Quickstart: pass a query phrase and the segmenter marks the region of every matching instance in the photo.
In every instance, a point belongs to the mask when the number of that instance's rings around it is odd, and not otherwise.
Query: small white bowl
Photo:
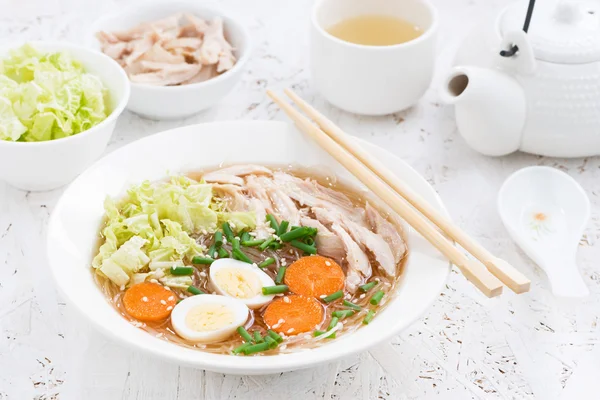
[[[86,72],[99,77],[109,92],[111,113],[105,120],[90,129],[75,135],[55,140],[40,142],[13,142],[0,140],[0,179],[19,189],[33,191],[51,190],[63,186],[71,181],[98,158],[102,155],[113,133],[117,118],[125,108],[130,94],[130,86],[127,76],[119,65],[109,57],[96,51],[68,43],[35,41],[30,43],[37,49],[44,52],[67,52],[84,66]],[[9,50],[19,47],[23,44],[0,47],[0,59],[7,57]]]
[[[317,348],[294,353],[269,356],[242,357],[220,354],[211,354],[170,343],[133,326],[110,304],[95,282],[91,268],[91,260],[98,245],[98,233],[104,212],[103,205],[106,196],[121,196],[131,184],[143,181],[163,179],[167,174],[198,170],[217,166],[221,163],[259,163],[265,165],[289,165],[311,167],[334,174],[360,189],[367,190],[330,156],[310,140],[286,123],[255,121],[239,121],[202,124],[183,127],[150,136],[116,150],[99,161],[70,185],[54,209],[47,232],[47,252],[50,266],[57,285],[67,302],[94,326],[125,346],[150,354],[163,360],[218,372],[255,375],[280,372],[309,367],[365,350],[394,336],[421,316],[441,292],[450,270],[449,262],[428,242],[412,229],[407,228],[406,233],[409,244],[409,255],[395,293],[389,297],[389,302],[370,324]],[[433,188],[412,168],[389,152],[366,142],[360,141],[361,145],[411,187],[435,208],[445,214],[445,209]]]
[[[113,31],[130,29],[143,22],[151,22],[181,12],[188,12],[197,16],[209,19],[219,15],[223,20],[226,37],[232,44],[237,61],[232,69],[204,82],[178,86],[155,86],[135,83],[131,83],[131,97],[127,107],[131,111],[147,118],[154,119],[175,119],[190,116],[213,106],[228,94],[241,78],[244,67],[250,55],[250,38],[246,30],[239,22],[217,10],[201,4],[181,1],[177,2],[138,4],[116,14],[103,17],[93,23],[85,40],[88,46],[101,51],[101,46],[95,35],[99,31]]]

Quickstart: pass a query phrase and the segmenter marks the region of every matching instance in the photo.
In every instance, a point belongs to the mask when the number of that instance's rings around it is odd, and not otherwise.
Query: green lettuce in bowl
[[[110,113],[107,90],[99,78],[86,72],[81,64],[66,52],[42,52],[31,45],[27,44],[10,51],[8,58],[0,60],[0,140],[30,142],[54,140],[74,135],[87,130],[105,120]]]

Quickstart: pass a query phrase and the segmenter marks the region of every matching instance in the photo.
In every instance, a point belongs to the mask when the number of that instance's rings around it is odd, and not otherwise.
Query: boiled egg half
[[[239,300],[252,309],[257,309],[273,300],[274,295],[262,295],[262,287],[275,285],[273,279],[258,267],[238,260],[228,259],[224,259],[217,260],[211,264],[209,273],[211,285],[216,292],[225,296],[231,297]]]
[[[248,318],[249,310],[247,306],[242,302],[233,298],[224,296],[216,295],[203,294],[186,298],[175,306],[171,314],[171,322],[174,329],[179,336],[193,342],[200,343],[213,343],[223,341],[232,335],[238,327],[244,325]]]

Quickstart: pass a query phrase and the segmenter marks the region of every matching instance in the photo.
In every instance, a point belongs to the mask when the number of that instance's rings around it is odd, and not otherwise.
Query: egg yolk
[[[191,309],[186,316],[185,322],[189,329],[199,332],[204,332],[217,330],[223,327],[230,325],[234,322],[234,313],[230,309],[223,305],[219,304],[203,304],[195,307]]]
[[[224,268],[215,273],[215,280],[219,287],[233,297],[243,299],[253,298],[261,292],[262,286],[258,277],[251,271],[240,269],[228,268]]]

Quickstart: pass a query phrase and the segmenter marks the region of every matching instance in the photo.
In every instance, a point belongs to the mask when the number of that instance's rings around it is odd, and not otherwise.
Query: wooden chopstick
[[[289,89],[284,91],[295,103],[303,111],[328,135],[366,166],[393,189],[446,234],[455,241],[487,267],[490,272],[494,275],[515,293],[523,293],[529,291],[531,281],[519,271],[506,261],[496,257],[432,206],[403,182],[387,168],[352,140],[346,133]]]
[[[281,107],[296,124],[300,130],[307,134],[359,180],[372,191],[393,210],[459,268],[465,277],[470,281],[484,294],[489,297],[501,295],[503,287],[500,281],[475,260],[469,259],[450,242],[405,200],[382,181],[376,175],[303,115],[268,89],[267,94]]]

